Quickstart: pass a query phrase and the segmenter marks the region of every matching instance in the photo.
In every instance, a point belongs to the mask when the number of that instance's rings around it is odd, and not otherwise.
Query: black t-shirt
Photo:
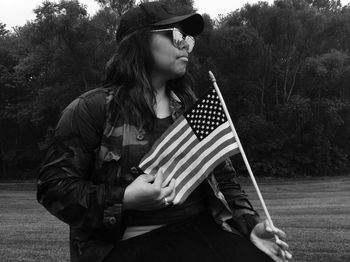
[[[205,210],[206,208],[203,191],[203,183],[197,187],[181,205],[171,206],[165,207],[162,209],[147,211],[130,210],[126,211],[126,222],[127,226],[140,226],[172,223],[180,221],[189,218],[194,215]],[[147,133],[145,138],[148,140],[150,150],[152,146],[161,135],[170,127],[173,122],[172,116],[169,116],[165,118],[157,118],[152,132]],[[130,161],[137,165],[136,161],[140,161],[140,157],[137,153],[137,156],[129,155]]]

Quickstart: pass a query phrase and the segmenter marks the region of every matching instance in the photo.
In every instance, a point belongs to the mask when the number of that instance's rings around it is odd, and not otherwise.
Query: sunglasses
[[[185,49],[189,54],[192,51],[195,44],[195,40],[192,36],[186,35],[185,35],[177,28],[171,28],[167,29],[164,29],[152,30],[149,32],[161,32],[172,31],[172,36],[173,44],[176,48],[181,49],[185,48]]]

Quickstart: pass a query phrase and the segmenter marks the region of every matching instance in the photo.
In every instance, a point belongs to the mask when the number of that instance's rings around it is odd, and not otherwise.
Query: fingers
[[[277,249],[280,256],[283,262],[288,262],[292,257],[291,253],[288,251],[289,247],[289,245],[285,242],[278,238],[277,238],[275,242],[277,245]],[[285,233],[284,236],[286,236]]]
[[[289,247],[289,245],[284,241],[282,240],[285,240],[287,236],[286,233],[281,230],[280,229],[273,226],[271,227],[270,223],[266,219],[264,224],[266,231],[276,236],[275,239],[275,245],[276,243],[275,251],[272,257],[274,261],[278,261],[287,262],[292,258],[292,254],[288,251]]]
[[[272,254],[272,255],[269,256],[276,262],[284,262],[282,259],[277,256]]]
[[[286,250],[289,248],[289,245],[285,242],[280,239],[278,239],[277,238],[276,243],[281,249]]]
[[[292,254],[289,252],[288,251],[284,251],[285,253],[285,258],[288,260],[292,259]]]
[[[166,197],[168,201],[169,202],[173,202],[173,201],[175,197],[175,179],[172,179],[168,186],[161,189],[161,194],[162,198]]]
[[[266,231],[275,235],[284,240],[285,240],[287,236],[285,232],[279,229],[274,226],[271,227],[271,226],[267,219],[264,222],[265,227]]]
[[[280,248],[276,245],[276,247],[271,250],[270,257],[273,258],[274,261],[279,262],[286,262],[290,261],[291,258],[292,260],[292,255],[287,251]]]
[[[286,238],[286,234],[282,231],[281,230],[274,228],[276,229],[272,231],[274,232],[276,236],[281,237],[279,238],[277,238],[275,242],[277,244],[280,254],[281,257],[283,262],[285,262],[289,261],[292,257],[291,253],[288,251],[289,247],[289,245],[285,242],[280,239],[280,238]]]
[[[280,250],[280,258],[281,258],[283,262],[287,262],[291,260],[292,258],[292,256],[289,252],[284,250]]]
[[[154,182],[154,186],[157,188],[161,188],[163,180],[163,171],[161,170],[160,169],[156,176]]]
[[[168,203],[172,203],[175,197],[176,193],[175,186],[175,181],[176,183],[175,179],[172,179],[171,182],[170,182],[168,187],[164,188],[164,197],[167,197],[167,200],[170,202]]]
[[[148,175],[143,175],[144,177],[143,176],[144,181],[149,182],[153,182],[152,186],[152,190],[155,194],[155,199],[153,200],[157,201],[157,207],[165,207],[167,203],[172,204],[175,198],[176,193],[175,190],[175,184],[176,180],[172,178],[168,184],[169,185],[164,185],[164,174],[162,170],[159,170],[159,171],[156,176]],[[166,197],[166,202],[165,200]]]
[[[286,256],[288,260],[291,260],[292,258],[292,254],[288,251],[284,251],[286,252]]]
[[[280,238],[282,239],[286,239],[287,235],[286,237],[286,233],[279,229],[275,227],[272,229],[272,232]]]
[[[148,174],[143,174],[139,176],[142,180],[143,179],[144,182],[150,183],[154,181],[155,180],[155,176]]]

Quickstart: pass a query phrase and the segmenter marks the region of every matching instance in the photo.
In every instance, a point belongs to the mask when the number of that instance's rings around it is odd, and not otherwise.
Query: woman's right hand
[[[157,209],[165,207],[166,202],[164,199],[166,198],[168,203],[172,203],[175,197],[175,179],[171,180],[168,185],[162,186],[163,180],[163,173],[159,172],[156,176],[145,174],[139,175],[130,185],[126,187],[124,195],[123,204],[123,209],[149,210]]]

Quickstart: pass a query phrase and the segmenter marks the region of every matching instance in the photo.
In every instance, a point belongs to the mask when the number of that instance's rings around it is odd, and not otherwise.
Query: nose
[[[189,45],[183,38],[181,42],[180,41],[179,49],[183,49],[186,50],[187,53],[189,53]]]

